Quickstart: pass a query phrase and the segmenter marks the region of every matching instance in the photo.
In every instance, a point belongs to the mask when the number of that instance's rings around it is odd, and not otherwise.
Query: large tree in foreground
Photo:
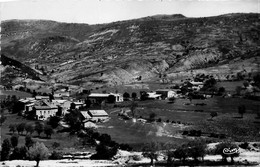
[[[47,158],[49,153],[49,151],[47,147],[42,143],[36,142],[28,151],[28,156],[31,160],[35,160],[36,162],[36,167],[40,166],[39,165],[40,160],[43,160]]]

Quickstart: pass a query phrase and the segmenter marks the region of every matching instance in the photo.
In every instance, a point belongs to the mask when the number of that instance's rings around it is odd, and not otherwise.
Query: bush
[[[120,144],[119,147],[121,150],[132,151],[134,149],[127,144]]]
[[[108,160],[112,159],[112,157],[116,155],[118,150],[118,148],[116,147],[110,147],[105,145],[101,143],[101,144],[96,146],[96,154],[93,155],[89,158],[92,159],[104,159]]]
[[[25,128],[26,134],[30,133],[32,136],[32,134],[34,131],[34,126],[30,124],[25,124]]]
[[[170,103],[174,103],[176,99],[175,97],[170,97],[169,99]]]
[[[248,149],[249,147],[249,143],[245,142],[241,144],[238,146],[244,149]]]
[[[132,158],[134,161],[140,161],[142,158],[142,156],[138,155],[133,155]]]
[[[56,149],[59,147],[60,147],[60,143],[56,142],[55,141],[52,145],[53,148]]]
[[[64,153],[60,152],[53,151],[50,156],[49,159],[51,160],[55,160],[62,159],[63,158],[63,154]]]

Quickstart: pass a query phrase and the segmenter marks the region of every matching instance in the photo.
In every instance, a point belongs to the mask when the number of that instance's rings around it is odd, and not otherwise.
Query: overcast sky
[[[125,20],[160,14],[182,14],[188,17],[201,17],[212,16],[229,13],[248,13],[252,12],[256,13],[260,13],[260,0],[19,0],[15,1],[9,0],[1,0],[1,10],[0,12],[1,20],[18,19],[39,19],[52,20],[64,22],[86,23],[90,24],[105,23],[116,21]]]

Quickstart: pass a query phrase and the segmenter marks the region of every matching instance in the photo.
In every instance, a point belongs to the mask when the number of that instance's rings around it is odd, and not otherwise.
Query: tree
[[[25,123],[21,123],[19,124],[18,124],[17,128],[18,134],[22,134],[25,129],[25,125],[27,125]]]
[[[70,105],[70,110],[76,109],[76,105],[73,101]]]
[[[36,167],[40,166],[39,165],[40,160],[46,159],[48,157],[49,151],[47,147],[42,143],[36,142],[28,151],[28,155],[31,160],[35,160],[36,162]]]
[[[198,161],[198,159],[200,156],[203,161],[206,154],[206,150],[207,146],[205,142],[201,140],[202,141],[198,140],[193,140],[195,141],[192,141],[187,144],[188,148],[188,156],[193,158],[195,160],[193,161]]]
[[[140,91],[140,100],[142,100],[143,101],[148,99],[149,95],[148,93],[144,91]]]
[[[154,121],[156,116],[156,114],[155,113],[151,113],[149,116],[149,120],[152,121]]]
[[[43,131],[44,129],[44,125],[42,123],[38,122],[36,122],[35,125],[35,130],[38,134],[39,137],[40,135]]]
[[[130,95],[129,93],[125,92],[123,95],[124,100],[125,100],[129,99]]]
[[[55,129],[56,128],[58,127],[60,120],[61,119],[57,116],[51,116],[49,119],[48,123],[47,124],[51,126],[51,127]]]
[[[115,103],[116,99],[117,98],[113,95],[109,95],[107,101],[109,103]]]
[[[1,115],[0,120],[0,125],[1,127],[4,122],[5,122],[6,118],[4,115]]]
[[[237,86],[235,92],[236,90],[236,95],[241,95],[242,87],[241,86]]]
[[[220,87],[218,90],[218,94],[221,95],[223,95],[225,92],[225,88],[224,87]]]
[[[18,143],[18,140],[19,136],[17,135],[12,135],[11,139],[10,137],[12,147],[14,148],[17,147]]]
[[[132,94],[132,98],[135,99],[136,99],[137,95],[137,93],[133,92]]]
[[[4,161],[8,159],[9,157],[10,151],[12,146],[9,140],[10,139],[4,139],[2,145],[1,157],[1,161]]]
[[[96,154],[93,155],[89,158],[92,159],[108,159],[108,160],[110,159],[117,154],[118,148],[119,147],[115,146],[111,147],[106,145],[102,143],[100,143],[100,144],[96,146]]]
[[[227,162],[227,157],[230,157],[231,158],[231,162],[232,164],[234,163],[234,159],[232,158],[237,157],[239,156],[238,147],[236,144],[226,141],[226,142],[219,143],[217,146],[216,144],[215,153],[222,156],[222,161]],[[224,151],[226,150],[229,152]]]
[[[173,157],[177,159],[179,159],[184,163],[186,159],[188,156],[188,148],[186,144],[183,145],[178,147],[173,153]]]
[[[28,149],[33,146],[34,142],[31,137],[32,136],[27,135],[25,138],[25,145],[27,148]]]
[[[15,147],[11,155],[10,156],[10,160],[23,160],[27,158],[27,151],[28,151],[26,147],[24,146],[20,147]]]
[[[211,120],[213,120],[213,116],[214,117],[218,116],[218,113],[214,111],[213,110],[210,114],[211,118],[212,116]]]
[[[48,125],[47,124],[44,128],[44,133],[45,133],[47,138],[51,138],[51,136],[54,132],[52,127]]]
[[[245,112],[246,112],[246,108],[245,105],[242,105],[238,106],[238,112],[241,116],[242,119]]]
[[[170,103],[174,103],[176,99],[174,96],[169,98]]]
[[[152,142],[147,144],[143,147],[142,151],[144,156],[150,158],[151,161],[150,164],[152,167],[154,164],[154,160],[158,161],[157,159],[158,155],[157,151],[159,151],[161,147],[160,146],[158,142]]]
[[[15,131],[16,133],[17,129],[17,125],[15,124],[10,124],[9,127],[9,131],[12,132],[13,132],[13,135]]]
[[[130,103],[130,108],[132,115],[133,119],[135,116],[135,110],[138,106],[138,104],[134,101],[132,101],[131,105]]]
[[[34,131],[35,130],[33,125],[31,124],[27,124],[29,123],[25,124],[25,128],[26,134],[30,133],[32,136],[32,134]]]

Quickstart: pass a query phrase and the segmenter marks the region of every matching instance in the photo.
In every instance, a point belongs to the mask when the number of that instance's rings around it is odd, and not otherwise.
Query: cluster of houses
[[[39,120],[46,120],[52,116],[63,116],[67,113],[70,108],[72,103],[75,103],[75,108],[80,109],[81,114],[84,116],[85,120],[96,122],[103,121],[107,119],[108,115],[105,110],[100,109],[98,110],[88,110],[85,106],[87,105],[85,100],[77,100],[79,101],[73,100],[70,96],[70,91],[57,91],[53,94],[53,98],[51,100],[50,96],[35,96],[34,98],[30,98],[20,99],[19,101],[22,105],[23,110],[22,114],[29,113],[34,110],[34,119]],[[87,95],[88,101],[92,104],[100,104],[105,101],[105,102],[109,100],[109,96],[114,96],[115,101],[116,103],[123,102],[124,98],[122,94],[116,93],[91,93]],[[168,99],[172,97],[178,97],[177,90],[171,89],[159,89],[153,92],[147,92],[148,99]],[[190,82],[192,89],[196,90],[200,89],[203,85],[203,83]]]

